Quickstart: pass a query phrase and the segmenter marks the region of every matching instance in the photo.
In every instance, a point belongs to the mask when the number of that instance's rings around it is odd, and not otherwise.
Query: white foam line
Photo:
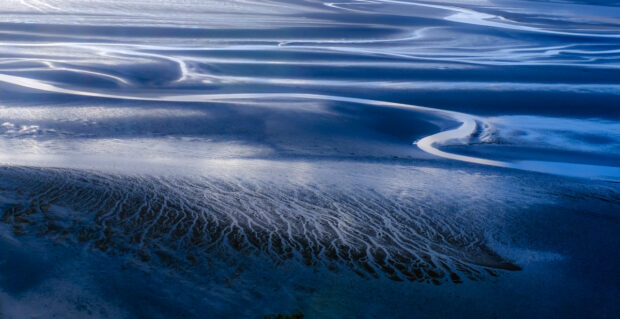
[[[424,31],[432,28],[423,28],[415,31],[412,35],[400,38],[375,39],[359,40],[290,40],[280,41],[277,46],[284,46],[289,45],[310,43],[313,44],[373,44],[378,43],[397,42],[401,42],[422,39]]]
[[[192,78],[201,79],[203,83],[233,83],[256,84],[271,84],[288,86],[293,85],[299,85],[319,87],[336,87],[381,89],[441,91],[450,90],[466,90],[479,89],[510,92],[513,91],[532,91],[539,92],[543,91],[566,92],[590,92],[603,93],[613,95],[620,95],[620,91],[617,84],[582,84],[560,83],[545,83],[503,82],[481,81],[456,82],[450,81],[360,81],[336,80],[311,80],[296,78],[278,78],[274,77],[264,78],[237,76],[224,76],[201,73],[191,73]],[[14,71],[17,69],[9,69],[9,71]]]
[[[368,4],[375,4],[379,3],[375,1],[359,0],[356,2],[340,2],[342,3],[330,2],[324,3],[325,6],[332,8],[349,11],[352,12],[363,12],[365,11],[348,8],[343,7],[340,5],[357,5],[361,3]]]
[[[61,42],[51,43],[12,43],[0,42],[0,45],[20,47],[71,47],[90,50],[99,50],[100,54],[115,53],[131,56],[153,57],[170,61],[178,65],[181,74],[175,82],[179,82],[188,78],[189,71],[185,60],[190,61],[224,63],[251,63],[255,60],[182,57],[174,57],[152,53],[141,52],[136,50],[122,49],[129,48],[164,51],[173,50],[199,51],[204,50],[225,50],[234,49],[238,50],[287,49],[319,49],[342,53],[368,54],[407,59],[414,59],[426,61],[435,61],[481,65],[541,66],[582,66],[584,61],[573,62],[569,60],[562,62],[550,62],[546,60],[536,61],[526,61],[526,60],[539,57],[541,53],[545,56],[558,55],[565,52],[572,53],[585,53],[595,55],[599,55],[615,53],[616,50],[592,51],[584,51],[560,50],[563,46],[535,48],[507,49],[502,49],[472,56],[460,56],[442,54],[435,52],[430,52],[426,55],[383,51],[350,47],[342,47],[330,46],[326,47],[307,45],[290,45],[294,43],[303,44],[299,41],[293,41],[276,47],[256,45],[248,46],[234,46],[222,48],[171,47],[171,48],[149,45],[124,44],[80,43]],[[262,62],[256,59],[255,63],[262,63],[304,65],[339,65],[338,62],[312,61],[300,62],[272,61]],[[341,65],[375,65],[400,67],[403,62],[375,62],[371,63],[361,62],[346,62]],[[589,64],[589,68],[620,68],[620,65],[610,64]],[[508,54],[511,61],[493,61],[499,53]],[[406,38],[370,40],[370,42],[393,41],[400,41]],[[541,50],[545,52],[513,54],[515,52],[531,52],[536,50]],[[606,59],[592,57],[589,62]],[[431,28],[426,28],[417,31],[422,32]],[[415,35],[409,39],[416,39]]]
[[[44,13],[45,11],[38,7],[29,3],[25,0],[20,0],[20,3],[28,7],[36,10],[37,11]]]
[[[129,82],[124,79],[123,78],[108,74],[104,73],[85,70],[75,68],[59,67],[55,66],[53,63],[45,61],[46,62],[42,62],[49,67],[49,69],[60,71],[66,71],[84,74],[94,75],[95,76],[108,78],[120,83],[127,85],[129,85]]]
[[[496,19],[502,21],[506,21],[503,17],[458,7],[432,4],[415,2],[409,2],[394,0],[377,0],[378,2],[424,7],[445,10],[453,12],[455,13],[445,18],[446,20],[460,23],[493,27],[515,30],[549,34],[586,37],[613,38],[620,38],[620,34],[603,34],[581,33],[566,32],[549,30],[528,26],[505,23],[491,20]]]
[[[457,63],[462,63],[476,65],[484,65],[501,66],[505,65],[516,66],[583,66],[583,61],[573,63],[569,62],[559,63],[561,62],[533,61],[524,62],[518,61],[530,57],[535,58],[540,55],[532,54],[527,55],[525,54],[510,56],[513,60],[504,62],[491,60],[497,58],[497,51],[491,51],[485,54],[479,54],[476,56],[460,56],[442,54],[435,52],[428,53],[428,55],[417,55],[406,53],[391,52],[368,49],[349,47],[328,47],[306,46],[291,46],[291,48],[309,48],[314,49],[319,48],[336,52],[379,55],[398,58],[409,59],[416,59],[426,61],[435,61]],[[588,68],[620,68],[620,65],[603,64],[599,65],[595,64],[589,64]],[[550,55],[545,52],[545,55]]]
[[[60,11],[61,9],[52,5],[47,2],[40,0],[32,0],[37,3],[53,10],[55,10]]]

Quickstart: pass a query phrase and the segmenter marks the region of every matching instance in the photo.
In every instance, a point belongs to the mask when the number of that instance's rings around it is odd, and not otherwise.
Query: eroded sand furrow
[[[309,186],[282,187],[217,179],[186,183],[179,179],[171,181],[145,176],[130,178],[68,170],[15,170],[20,182],[14,189],[20,200],[2,213],[2,221],[11,225],[16,234],[36,233],[60,240],[79,241],[106,252],[133,255],[144,261],[162,261],[176,268],[205,265],[212,259],[250,254],[267,256],[276,263],[291,259],[310,265],[334,269],[346,267],[365,277],[386,276],[394,280],[426,281],[438,284],[443,281],[461,282],[463,277],[477,280],[496,270],[516,270],[520,268],[502,258],[486,246],[482,231],[475,220],[466,221],[446,211],[410,205],[413,198],[388,198],[372,191],[326,193],[320,188]]]

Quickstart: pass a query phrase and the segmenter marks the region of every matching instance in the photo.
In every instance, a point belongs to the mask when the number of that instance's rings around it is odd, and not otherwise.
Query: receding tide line
[[[481,118],[462,113],[414,105],[392,102],[368,99],[316,94],[294,93],[252,93],[218,94],[170,95],[156,97],[120,95],[105,93],[83,91],[63,88],[48,82],[24,77],[0,74],[0,82],[3,82],[28,88],[49,92],[85,96],[115,99],[147,101],[188,102],[224,102],[234,100],[239,100],[273,98],[282,98],[320,100],[345,102],[392,108],[411,110],[462,123],[459,127],[450,130],[444,131],[425,137],[414,143],[424,152],[443,158],[472,163],[493,166],[510,168],[562,175],[585,177],[592,177],[615,180],[620,180],[620,169],[614,167],[602,166],[591,176],[582,172],[577,175],[574,174],[571,163],[561,163],[543,162],[550,166],[558,165],[571,166],[560,171],[556,169],[545,170],[541,162],[531,162],[537,165],[531,165],[526,161],[512,163],[450,153],[438,149],[436,145],[444,145],[457,140],[466,141],[474,135],[478,128],[478,122],[485,122]]]
[[[30,78],[0,74],[0,81],[20,86],[49,92],[95,97],[130,100],[181,102],[199,102],[265,98],[288,98],[335,101],[345,102],[393,108],[412,110],[456,121],[462,123],[458,128],[442,132],[423,138],[416,143],[421,150],[434,155],[450,159],[487,165],[507,167],[508,163],[449,153],[442,151],[435,147],[436,144],[443,144],[451,140],[468,138],[477,130],[476,117],[466,114],[407,104],[376,100],[328,95],[293,93],[252,93],[218,94],[171,95],[155,97],[119,95],[62,88],[47,82]]]

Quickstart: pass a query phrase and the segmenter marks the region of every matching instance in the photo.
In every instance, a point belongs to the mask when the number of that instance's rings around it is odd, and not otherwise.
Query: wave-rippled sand
[[[618,313],[618,241],[620,197],[620,8],[617,3],[589,1],[347,1],[172,1],[0,0],[0,263],[0,318],[171,317],[261,318],[269,315],[301,313],[310,318],[345,318],[613,316]]]

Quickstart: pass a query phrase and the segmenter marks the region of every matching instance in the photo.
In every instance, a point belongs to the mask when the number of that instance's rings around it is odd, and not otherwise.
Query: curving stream
[[[535,1],[501,0],[429,1],[363,0],[328,2],[309,0],[143,1],[97,0],[0,0],[0,318],[255,318],[302,312],[306,318],[519,317],[613,317],[618,313],[619,259],[614,252],[619,243],[620,167],[620,4],[613,1]]]

